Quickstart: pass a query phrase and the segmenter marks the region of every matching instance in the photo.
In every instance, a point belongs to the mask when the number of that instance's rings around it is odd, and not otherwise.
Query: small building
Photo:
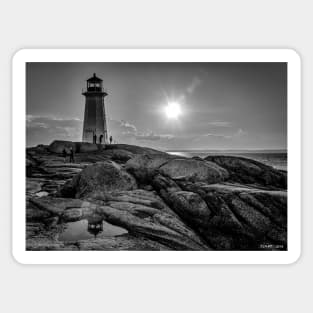
[[[87,87],[83,89],[82,93],[85,97],[85,106],[84,117],[83,130],[82,141],[91,143],[104,144],[108,142],[106,118],[104,99],[108,94],[104,91],[103,86],[103,81],[94,73],[92,77],[87,80]]]

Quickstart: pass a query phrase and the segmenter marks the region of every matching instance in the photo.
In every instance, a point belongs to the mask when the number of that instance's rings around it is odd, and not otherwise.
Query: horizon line
[[[174,150],[170,149],[164,151],[169,152],[180,152],[197,151],[286,151],[287,153],[288,149],[286,148],[240,148],[232,149],[223,148],[219,149],[172,149]]]

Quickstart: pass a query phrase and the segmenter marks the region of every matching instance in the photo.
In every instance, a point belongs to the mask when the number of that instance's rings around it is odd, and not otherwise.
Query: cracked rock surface
[[[188,250],[287,250],[287,173],[250,159],[228,156],[210,156],[204,159],[198,157],[190,159],[172,155],[148,148],[119,144],[106,146],[62,141],[55,141],[49,146],[39,146],[27,149],[26,171],[27,175],[26,202],[26,250]],[[75,150],[75,163],[68,163],[61,155],[62,151],[71,147]],[[105,232],[105,227],[120,230],[116,233]],[[65,236],[71,231],[71,236]]]

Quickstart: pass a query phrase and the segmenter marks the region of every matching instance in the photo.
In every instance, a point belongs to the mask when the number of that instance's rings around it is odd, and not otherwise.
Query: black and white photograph
[[[313,1],[253,1],[163,0],[153,1],[11,0],[1,2],[0,97],[1,166],[1,257],[0,312],[9,313],[88,313],[105,310],[110,313],[200,313],[204,312],[277,313],[313,312],[312,290],[313,266],[313,199],[312,195],[313,159],[313,64],[312,19]]]
[[[51,62],[26,62],[26,251],[35,251],[270,251],[288,251],[287,204],[287,62],[281,62]]]

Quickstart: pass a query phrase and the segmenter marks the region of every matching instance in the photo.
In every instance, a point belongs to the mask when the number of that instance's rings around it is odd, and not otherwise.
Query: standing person
[[[62,155],[64,159],[64,163],[66,163],[66,161],[67,153],[65,148],[63,148]]]
[[[99,143],[102,144],[103,135],[101,134],[99,138]]]
[[[74,151],[72,147],[70,149],[70,163],[74,163],[75,162],[74,159]]]
[[[112,139],[113,141],[112,134],[109,139],[110,140],[110,144],[112,144]]]

